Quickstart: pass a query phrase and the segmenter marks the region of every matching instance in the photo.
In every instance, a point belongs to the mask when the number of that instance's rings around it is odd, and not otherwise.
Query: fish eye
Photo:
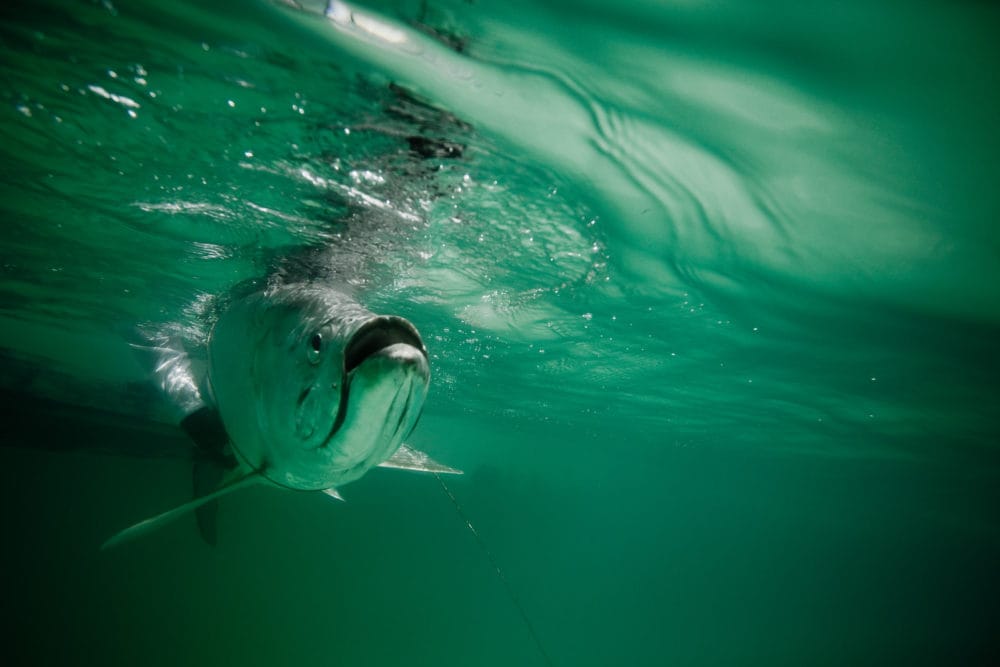
[[[314,363],[318,362],[322,348],[323,339],[321,334],[317,332],[310,338],[309,342],[308,357],[311,362]]]

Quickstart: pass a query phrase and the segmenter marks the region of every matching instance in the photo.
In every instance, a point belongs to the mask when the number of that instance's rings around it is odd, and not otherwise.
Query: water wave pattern
[[[946,128],[950,146],[926,139],[941,132],[939,110],[925,98],[901,60],[925,54],[892,55],[893,36],[868,55],[886,59],[876,69],[825,32],[816,43],[768,43],[768,25],[745,24],[735,5],[697,15],[642,6],[621,10],[515,3],[472,12],[458,3],[442,3],[433,11],[402,5],[377,11],[340,2],[310,3],[291,15],[322,46],[378,69],[469,121],[505,153],[523,156],[561,176],[601,223],[609,265],[602,286],[514,324],[514,335],[500,334],[503,363],[489,365],[491,377],[516,367],[519,376],[475,384],[483,390],[513,386],[537,387],[561,378],[560,392],[580,395],[580,415],[593,414],[593,392],[607,393],[617,414],[669,422],[680,440],[703,440],[716,430],[768,448],[768,433],[783,427],[785,447],[830,451],[829,443],[866,434],[907,452],[924,448],[911,437],[956,429],[947,416],[957,410],[968,416],[956,437],[971,444],[989,430],[986,404],[997,359],[987,349],[1000,307],[998,245],[980,224],[997,203],[991,195],[955,202],[952,192],[963,189],[955,170],[972,143],[960,129]],[[906,28],[945,44],[953,33],[936,33],[933,21],[922,17]],[[855,20],[889,20],[886,7],[854,7]],[[498,335],[505,322],[475,317],[467,321]],[[968,389],[959,400],[936,377],[951,377]],[[634,29],[640,40],[603,39],[605,31]],[[949,166],[932,175],[918,165],[942,159]],[[938,17],[966,30],[966,15]],[[973,118],[979,113],[958,105],[954,119]],[[536,32],[532,26],[561,24],[565,29]],[[889,76],[898,77],[892,88],[878,87]],[[965,362],[979,353],[979,369]]]
[[[914,178],[910,153],[917,150],[903,123],[929,122],[916,112],[893,125],[884,121],[884,110],[848,105],[843,88],[818,76],[810,86],[798,85],[780,65],[752,69],[729,54],[675,43],[668,38],[635,43],[600,39],[606,27],[590,13],[574,18],[563,32],[537,34],[530,26],[550,17],[550,8],[468,13],[471,24],[490,37],[486,45],[471,38],[461,54],[394,19],[345,3],[333,3],[328,29],[315,22],[328,41],[364,58],[471,118],[495,137],[575,180],[595,186],[590,196],[618,242],[616,266],[645,285],[679,282],[729,295],[754,290],[759,280],[810,289],[827,298],[876,300],[922,311],[995,322],[998,293],[983,293],[982,274],[997,278],[996,243],[984,253],[975,219],[945,242],[940,231],[952,216],[926,194],[924,178]],[[975,266],[975,271],[953,270],[956,265]]]
[[[878,78],[862,79],[863,99],[835,75],[860,71],[853,61],[832,70],[818,67],[828,43],[796,67],[774,56],[754,25],[744,35],[726,10],[678,42],[668,29],[686,15],[656,12],[649,27],[644,6],[608,16],[596,11],[541,35],[531,25],[554,25],[558,7],[514,4],[471,12],[461,3],[386,5],[383,15],[345,3],[251,3],[238,15],[221,5],[87,5],[51,2],[44,22],[36,10],[18,6],[3,26],[3,270],[0,285],[4,348],[100,377],[143,377],[123,346],[136,332],[201,341],[231,290],[247,281],[306,274],[346,284],[375,309],[403,313],[418,323],[430,343],[439,406],[568,421],[632,418],[669,429],[672,441],[707,441],[720,432],[761,441],[783,424],[787,448],[818,441],[837,451],[851,431],[906,441],[914,430],[934,434],[957,427],[946,416],[957,409],[968,442],[989,431],[998,268],[996,243],[980,223],[994,201],[986,194],[956,204],[948,170],[935,190],[918,164],[953,153],[913,137],[934,119],[927,107],[900,109],[910,92],[876,93]],[[561,399],[539,412],[534,391],[558,385]],[[606,30],[638,30],[635,40],[602,39]],[[961,392],[933,380],[955,377]],[[969,150],[958,135],[949,151]]]
[[[74,366],[81,374],[79,346],[50,345],[48,330],[84,333],[104,355],[113,344],[176,337],[202,342],[229,290],[243,282],[296,272],[350,286],[375,308],[404,312],[412,304],[424,304],[459,321],[510,333],[532,318],[545,321],[546,295],[599,280],[604,264],[603,246],[586,209],[558,193],[562,181],[547,170],[524,165],[477,134],[470,125],[378,75],[370,75],[325,53],[299,50],[271,33],[261,7],[235,18],[222,7],[87,6],[51,2],[43,31],[32,29],[39,17],[21,7],[5,25],[3,156],[3,274],[0,283],[0,308],[5,321],[3,346],[18,353]],[[139,377],[134,363],[122,352],[110,356],[125,376]]]

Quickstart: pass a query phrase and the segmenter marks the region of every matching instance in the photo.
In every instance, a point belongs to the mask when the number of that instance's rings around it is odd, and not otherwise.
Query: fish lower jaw
[[[341,408],[345,412],[324,442],[307,445],[299,440],[298,446],[283,445],[264,455],[269,459],[268,467],[262,474],[277,485],[300,490],[319,490],[340,486],[357,479],[392,455],[415,423],[420,413],[427,390],[429,371],[426,358],[420,350],[411,345],[401,343],[388,346],[369,356],[343,380],[348,394]]]

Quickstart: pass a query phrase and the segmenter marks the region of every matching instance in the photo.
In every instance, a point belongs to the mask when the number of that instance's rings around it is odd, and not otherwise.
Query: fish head
[[[246,464],[277,485],[298,489],[318,490],[336,487],[362,476],[367,470],[392,456],[419,419],[429,383],[429,367],[426,349],[415,327],[402,317],[374,315],[341,292],[321,286],[292,284],[252,295],[235,304],[218,319],[209,340],[209,380],[214,400],[235,451]]]

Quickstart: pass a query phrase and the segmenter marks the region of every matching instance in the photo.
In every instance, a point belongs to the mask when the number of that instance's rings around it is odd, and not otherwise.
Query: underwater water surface
[[[0,12],[0,386],[6,406],[2,442],[4,617],[9,664],[636,665],[993,664],[1000,612],[1000,385],[999,92],[998,11],[988,3],[490,2],[175,2],[49,0],[7,3]],[[156,388],[142,347],[175,334],[201,343],[238,286],[321,261],[373,311],[402,315],[418,326],[429,351],[432,380],[422,419],[407,442],[466,474],[445,479],[378,469],[342,489],[343,505],[316,494],[252,487],[220,501],[217,546],[204,545],[190,516],[112,551],[99,547],[115,531],[191,498],[191,444],[177,425],[177,409]]]

